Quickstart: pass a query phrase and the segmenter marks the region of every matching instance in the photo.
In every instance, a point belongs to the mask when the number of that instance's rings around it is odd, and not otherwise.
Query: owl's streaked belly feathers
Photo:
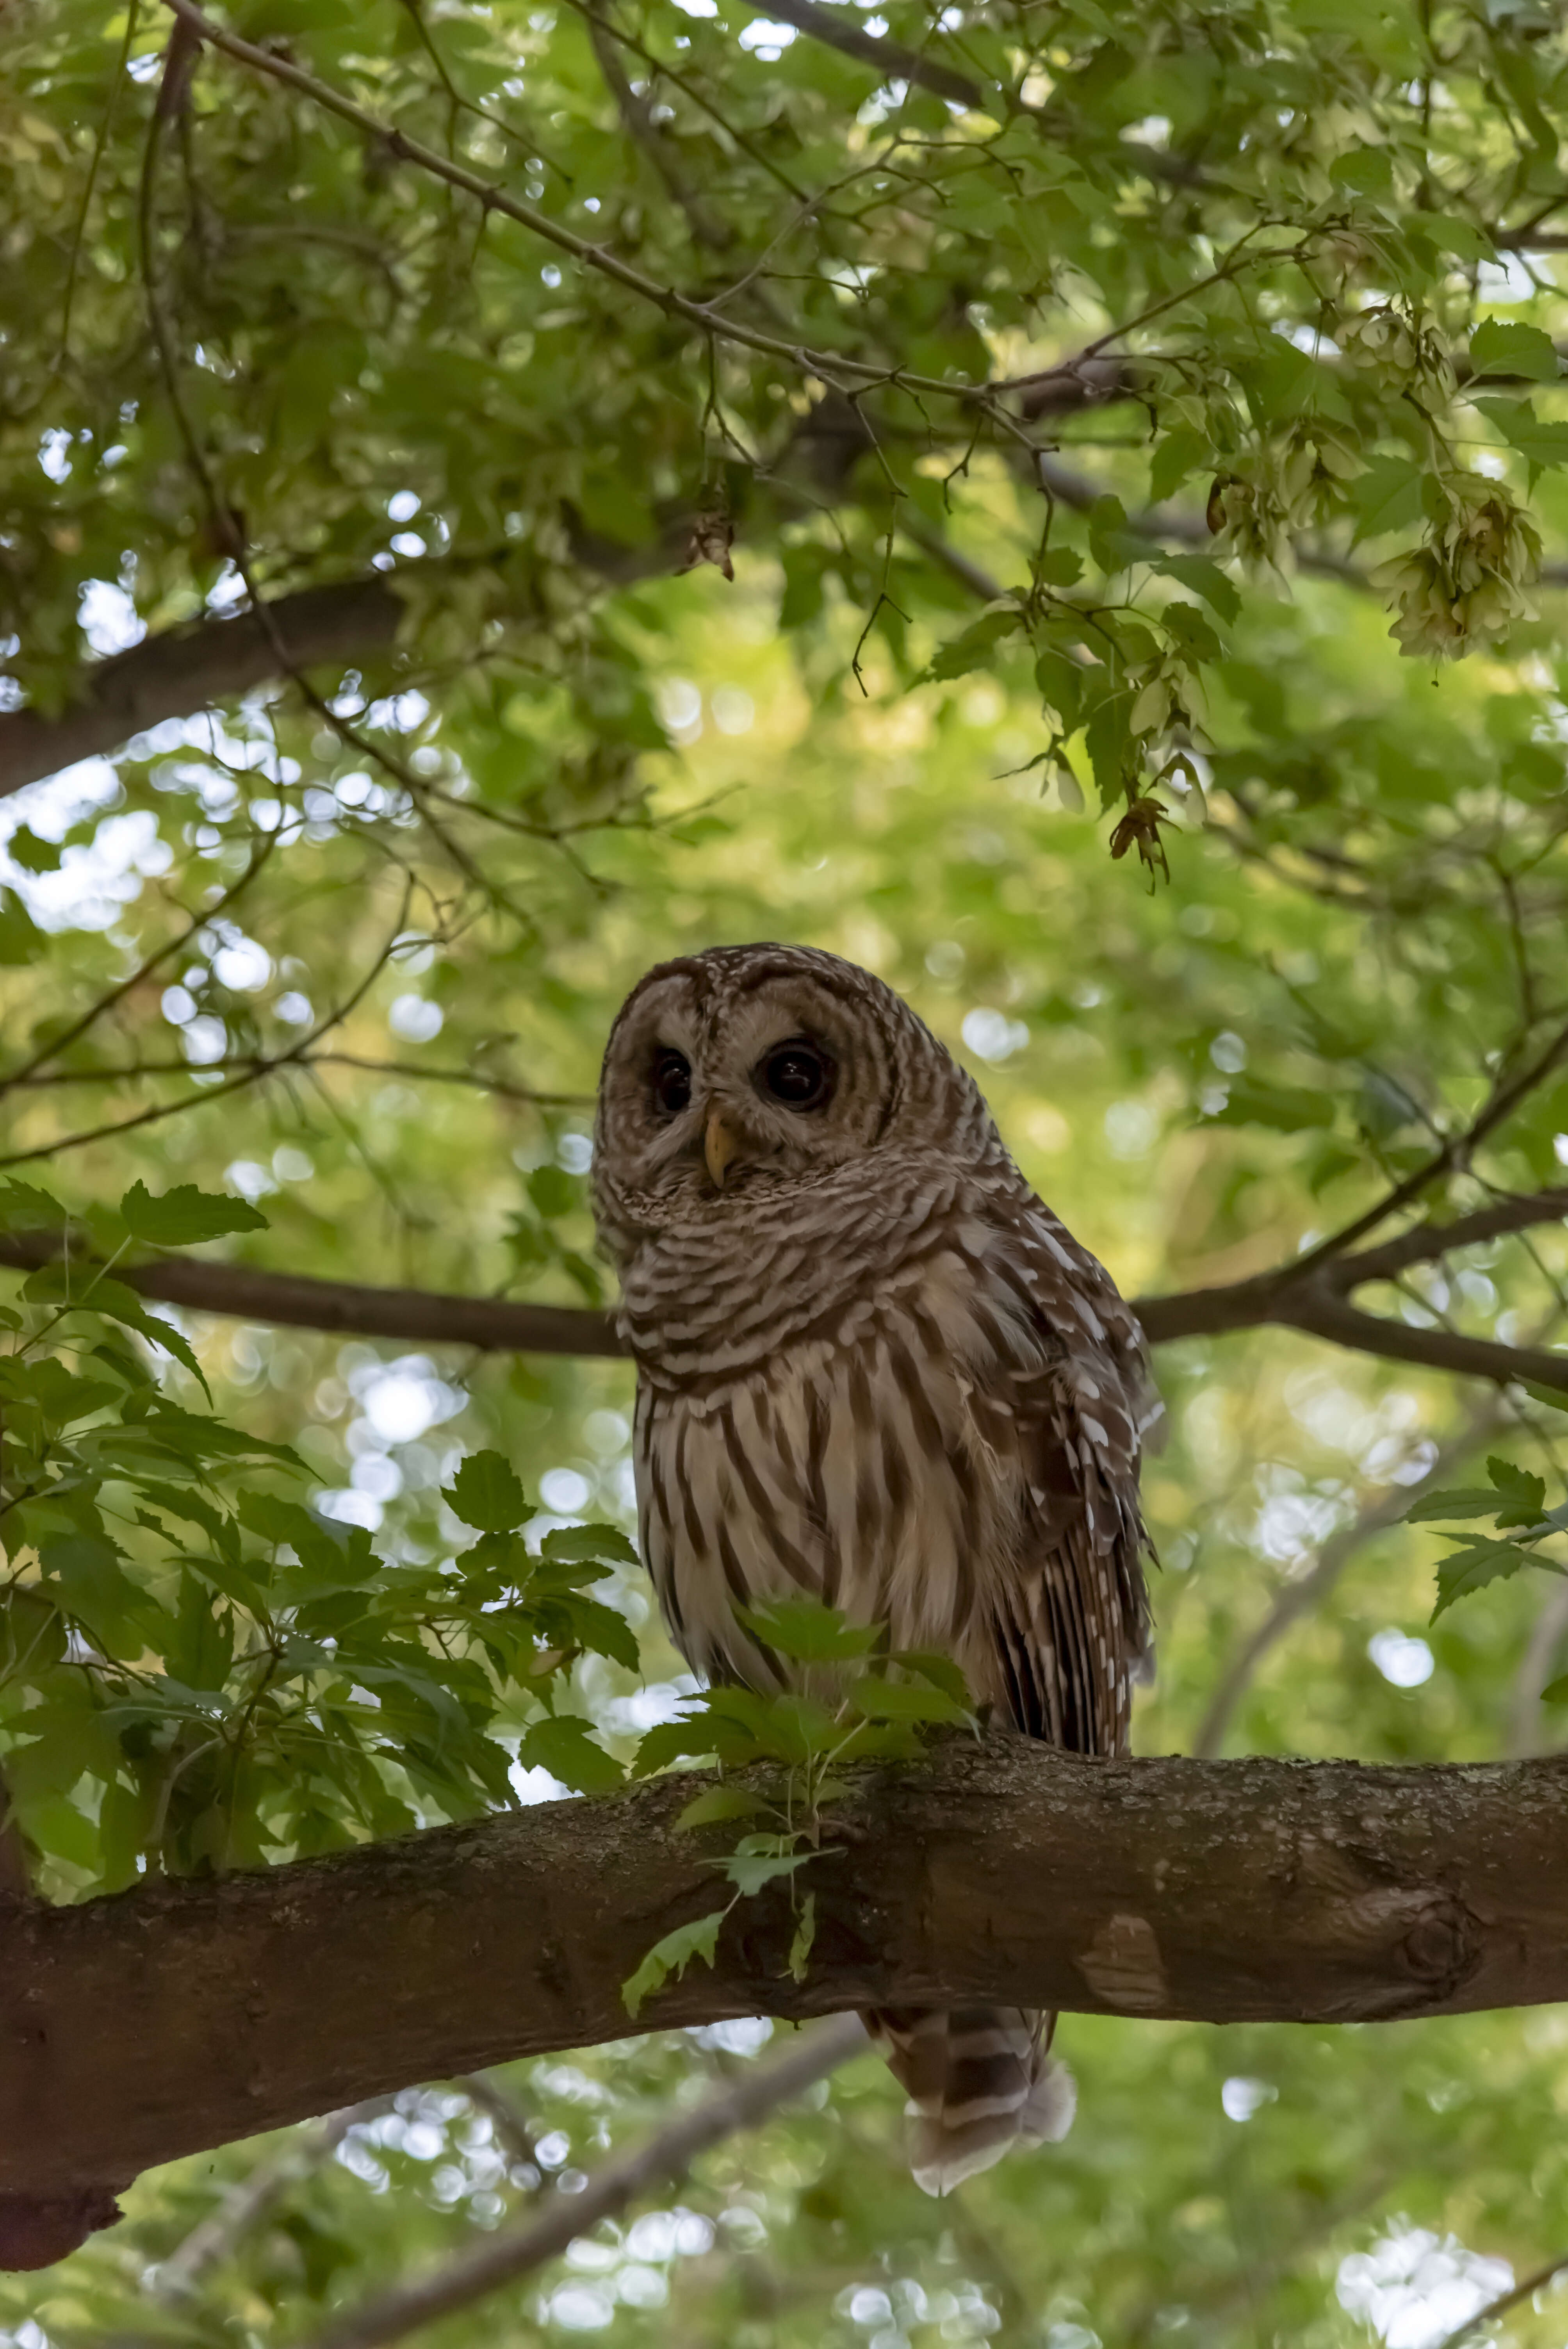
[[[773,1341],[764,1351],[746,1343],[743,1301],[676,1371],[668,1350],[639,1385],[636,1466],[644,1551],[676,1640],[703,1675],[773,1685],[773,1661],[738,1621],[736,1606],[804,1593],[842,1609],[852,1620],[887,1622],[893,1647],[939,1650],[961,1665],[973,1692],[1021,1726],[1066,1744],[1103,1750],[1124,1743],[1128,1672],[1141,1643],[1141,1590],[1127,1590],[1119,1559],[1136,1558],[1138,1531],[1124,1521],[1125,1462],[1111,1455],[1137,1440],[1105,1328],[1043,1209],[1028,1251],[1060,1297],[1061,1328],[1042,1318],[1038,1283],[1021,1271],[1017,1226],[1006,1237],[949,1197],[930,1200],[924,1244],[834,1306],[818,1289],[831,1267],[819,1259],[799,1284],[789,1327],[780,1330],[776,1268],[761,1284],[772,1297]]]

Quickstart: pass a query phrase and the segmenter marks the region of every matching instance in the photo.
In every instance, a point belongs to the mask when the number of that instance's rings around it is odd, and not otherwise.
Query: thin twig
[[[1479,2330],[1551,2283],[1568,2268],[1568,2257],[1561,2255],[1549,2264],[1534,2271],[1509,2291],[1496,2298],[1437,2344],[1437,2349],[1457,2349]]]
[[[54,1071],[5,1081],[0,1092],[13,1089],[42,1090],[105,1083],[125,1083],[168,1076],[183,1077],[246,1069],[265,1074],[282,1066],[314,1068],[341,1066],[366,1072],[474,1088],[500,1098],[533,1106],[592,1108],[593,1094],[542,1092],[472,1070],[442,1068],[334,1050],[301,1057],[292,1052],[280,1058],[259,1053],[232,1054],[199,1065],[182,1058],[83,1070]],[[203,1096],[191,1095],[192,1106]]]
[[[199,1094],[157,1104],[123,1120],[108,1122],[0,1158],[0,1170],[47,1159],[101,1140],[112,1140],[200,1105],[205,1105],[247,1089],[274,1074],[309,1060],[313,1044],[351,1016],[387,964],[406,923],[413,885],[407,886],[398,919],[382,950],[345,1001],[315,1024],[298,1045]]]
[[[1447,1141],[1422,1165],[1394,1186],[1384,1198],[1301,1257],[1298,1268],[1304,1271],[1333,1257],[1340,1256],[1358,1239],[1420,1196],[1445,1174],[1468,1165],[1478,1145],[1512,1113],[1568,1056],[1568,1022],[1563,1022],[1545,1049],[1511,1081],[1495,1082],[1482,1109],[1462,1132]]]
[[[211,905],[191,916],[183,928],[144,958],[129,975],[98,999],[64,1031],[51,1037],[22,1065],[0,1079],[0,1095],[30,1081],[37,1071],[46,1067],[130,993],[144,984],[160,967],[179,952],[197,933],[221,916],[253,885],[276,843],[279,828],[257,833],[249,861],[242,874]]]

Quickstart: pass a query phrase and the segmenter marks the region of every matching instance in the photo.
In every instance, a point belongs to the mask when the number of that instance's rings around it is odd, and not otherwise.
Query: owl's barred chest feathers
[[[769,1685],[775,1661],[748,1636],[736,1609],[776,1598],[810,1594],[863,1623],[886,1623],[893,1647],[936,1649],[960,1664],[974,1693],[1023,1727],[1079,1747],[1122,1742],[1130,1641],[1141,1594],[1119,1588],[1114,1556],[1129,1531],[1116,1493],[1138,1443],[1105,1323],[1078,1277],[1088,1263],[1008,1169],[978,1183],[972,1170],[893,1162],[872,1184],[839,1181],[805,1193],[781,1218],[759,1201],[747,1247],[727,1247],[710,1265],[691,1235],[673,1231],[627,1269],[623,1322],[641,1366],[636,1462],[644,1549],[675,1638],[704,1675]],[[1055,1531],[1071,1557],[1054,1593],[1037,1587],[1040,1536]]]

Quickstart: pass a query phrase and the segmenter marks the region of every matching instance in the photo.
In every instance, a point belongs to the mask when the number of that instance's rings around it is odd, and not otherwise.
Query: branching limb
[[[188,1096],[150,1106],[139,1112],[0,1157],[0,1170],[49,1159],[101,1140],[114,1140],[191,1108],[242,1092],[284,1071],[307,1064],[313,1056],[313,1047],[352,1016],[385,968],[405,926],[413,887],[407,885],[399,914],[381,949],[346,998],[315,1024],[297,1044],[269,1060],[263,1058],[192,1100]]]
[[[608,1315],[586,1309],[449,1295],[415,1289],[378,1288],[266,1271],[245,1265],[172,1257],[150,1264],[117,1267],[117,1277],[151,1299],[201,1312],[259,1323],[428,1345],[457,1345],[481,1350],[605,1357],[624,1352]],[[59,1253],[59,1239],[48,1234],[19,1233],[0,1237],[0,1264],[22,1272],[35,1269]]]
[[[304,2349],[377,2349],[449,2315],[540,2268],[606,2218],[616,2216],[647,2189],[679,2179],[707,2148],[757,2125],[869,2044],[858,2015],[841,2015],[816,2028],[662,2128],[639,2146],[605,2162],[576,2194],[555,2197],[545,2212],[493,2234],[458,2254],[423,2278],[373,2299],[317,2334]]]
[[[1568,1354],[1537,1347],[1515,1346],[1436,1328],[1416,1328],[1387,1316],[1368,1314],[1339,1299],[1305,1288],[1298,1293],[1286,1288],[1275,1309],[1263,1318],[1348,1349],[1381,1358],[1501,1383],[1520,1382],[1543,1386],[1568,1394]]]
[[[1265,1615],[1222,1670],[1191,1745],[1194,1757],[1212,1760],[1221,1752],[1231,1720],[1264,1660],[1287,1631],[1325,1600],[1350,1562],[1371,1542],[1402,1520],[1421,1491],[1440,1489],[1461,1462],[1505,1424],[1510,1414],[1501,1399],[1489,1399],[1438,1451],[1425,1475],[1411,1483],[1393,1485],[1368,1498],[1356,1517],[1324,1542],[1315,1566],[1299,1578],[1284,1584]]]
[[[170,2308],[192,2299],[208,2271],[230,2256],[242,2240],[284,2193],[329,2158],[353,2127],[379,2116],[390,2107],[391,2098],[379,2095],[335,2113],[254,2166],[156,2269],[147,2288],[152,2301]]]

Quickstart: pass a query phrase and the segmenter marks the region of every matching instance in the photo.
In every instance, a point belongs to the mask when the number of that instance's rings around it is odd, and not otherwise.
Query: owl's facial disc
[[[748,983],[721,991],[703,984],[689,964],[655,974],[631,999],[613,1037],[601,1091],[601,1168],[615,1168],[615,1187],[639,1222],[727,1213],[730,1201],[823,1174],[875,1147],[894,1076],[882,1039],[861,1010],[816,972],[797,966],[758,970]]]

